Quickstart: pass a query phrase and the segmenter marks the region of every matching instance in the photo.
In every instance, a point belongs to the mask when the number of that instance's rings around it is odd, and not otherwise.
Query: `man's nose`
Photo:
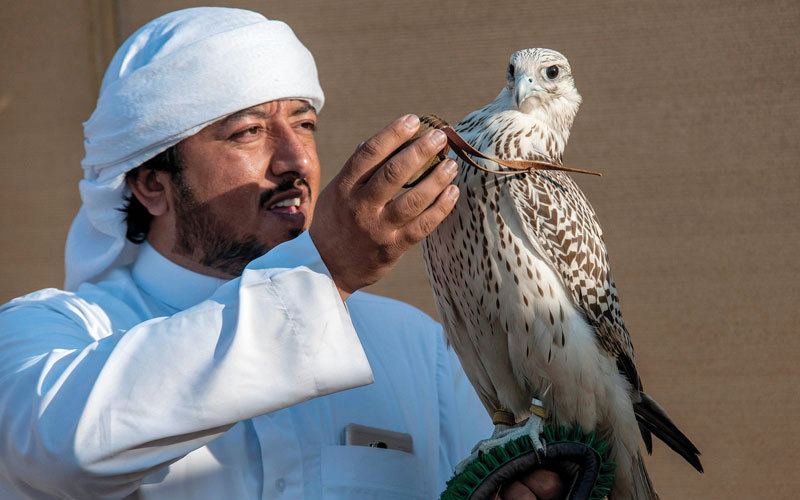
[[[286,126],[277,140],[270,164],[270,171],[274,176],[279,177],[287,173],[292,172],[301,177],[307,177],[314,167],[314,163],[312,157],[312,153],[309,149],[309,145],[299,137],[297,132],[291,126]]]

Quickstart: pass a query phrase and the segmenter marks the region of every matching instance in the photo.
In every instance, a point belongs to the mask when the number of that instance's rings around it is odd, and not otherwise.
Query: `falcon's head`
[[[555,127],[569,129],[581,103],[581,97],[575,86],[569,63],[566,57],[554,50],[543,48],[532,48],[518,51],[511,56],[507,74],[507,88],[510,94],[511,106],[522,113],[551,121]]]

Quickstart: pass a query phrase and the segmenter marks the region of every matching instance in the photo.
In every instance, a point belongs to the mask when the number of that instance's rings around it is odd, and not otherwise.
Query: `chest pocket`
[[[424,491],[424,480],[420,459],[412,454],[396,450],[372,448],[363,446],[327,446],[322,449],[321,458],[322,491],[324,500],[344,499],[353,500],[382,499],[401,500],[425,500]]]

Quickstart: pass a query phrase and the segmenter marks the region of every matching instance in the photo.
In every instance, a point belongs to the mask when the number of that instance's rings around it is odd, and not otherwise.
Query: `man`
[[[7,303],[0,311],[0,498],[433,498],[456,464],[489,427],[455,360],[443,344],[438,324],[406,305],[354,292],[386,275],[398,258],[446,217],[457,195],[454,162],[447,161],[415,188],[394,198],[403,182],[445,144],[441,133],[429,133],[386,161],[418,129],[414,115],[398,119],[360,146],[328,188],[319,193],[320,173],[313,133],[323,98],[312,57],[285,24],[237,9],[200,8],[170,13],[143,26],[118,50],[106,74],[95,111],[86,125],[85,177],[80,186],[83,205],[69,233],[66,256],[67,291],[46,289]],[[350,422],[411,435],[413,452],[343,445],[341,433]]]

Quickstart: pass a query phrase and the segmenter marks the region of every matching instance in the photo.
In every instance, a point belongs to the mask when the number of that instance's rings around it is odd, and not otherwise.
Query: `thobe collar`
[[[133,265],[131,272],[134,280],[143,291],[153,298],[176,310],[183,310],[193,306],[209,298],[226,280],[193,272],[174,263],[162,255],[146,242],[141,244],[139,255]]]

